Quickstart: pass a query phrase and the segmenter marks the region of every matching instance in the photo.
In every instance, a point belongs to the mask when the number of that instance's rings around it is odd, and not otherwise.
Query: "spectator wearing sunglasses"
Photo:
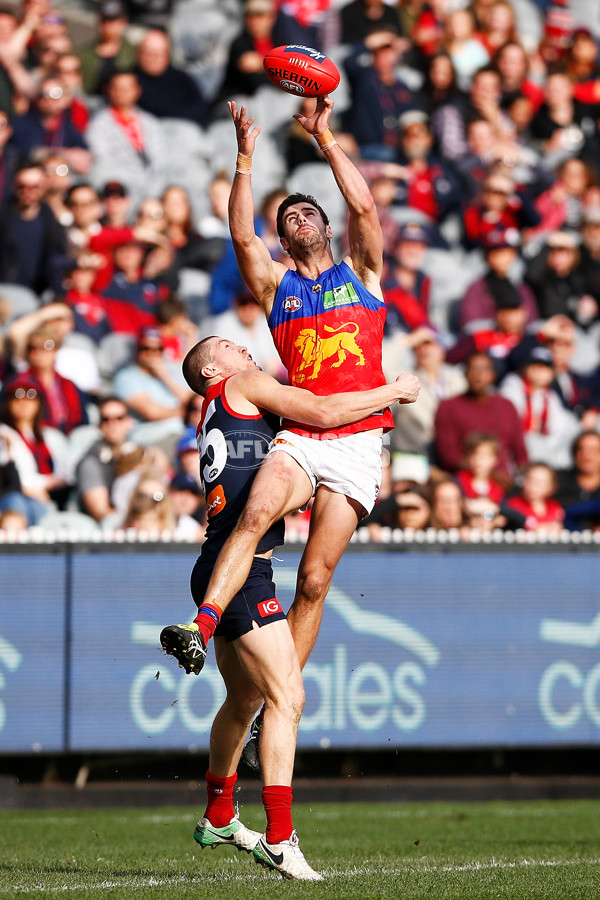
[[[176,440],[183,431],[182,411],[190,396],[190,392],[184,384],[179,367],[168,360],[164,354],[164,346],[161,332],[155,327],[144,327],[139,334],[134,362],[117,372],[113,385],[115,394],[124,401],[135,418],[136,424],[131,437],[144,446],[159,444],[170,455]]]
[[[108,396],[99,402],[99,424],[100,438],[81,459],[76,469],[76,482],[80,505],[83,511],[99,522],[116,511],[111,499],[111,492],[114,482],[118,475],[118,462],[121,457],[131,453],[137,446],[128,438],[135,423],[124,401],[114,396]]]
[[[42,399],[37,384],[26,376],[21,376],[12,382],[4,391],[0,414],[0,455],[15,462],[20,488],[14,487],[0,498],[0,512],[7,510],[22,514],[27,520],[27,525],[35,525],[51,507],[52,499],[62,506],[68,494],[71,477],[70,461],[62,436],[53,429],[44,427]]]
[[[47,183],[46,173],[41,165],[33,162],[25,162],[18,169],[13,180],[15,202],[5,209],[0,219],[0,282],[16,284],[29,288],[39,295],[48,289],[59,292],[62,278],[62,268],[66,254],[66,242],[63,230],[56,220],[51,210],[44,200]]]
[[[42,404],[42,424],[56,429],[67,435],[76,427],[89,422],[85,406],[87,397],[71,380],[59,374],[56,368],[56,358],[61,342],[57,333],[40,327],[29,335],[26,351],[27,369],[23,374],[28,378],[40,396]]]

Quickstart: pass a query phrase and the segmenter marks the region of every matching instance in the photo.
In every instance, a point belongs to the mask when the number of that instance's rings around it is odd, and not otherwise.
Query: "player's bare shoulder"
[[[365,264],[356,264],[350,255],[346,255],[343,260],[354,273],[368,291],[378,299],[384,301],[380,278],[380,273],[376,273]]]

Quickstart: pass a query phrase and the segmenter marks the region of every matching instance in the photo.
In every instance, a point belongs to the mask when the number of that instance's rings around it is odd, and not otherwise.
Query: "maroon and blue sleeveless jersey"
[[[349,266],[344,261],[324,271],[316,282],[292,269],[285,273],[277,290],[269,322],[275,345],[288,373],[290,384],[306,389],[317,395],[323,395],[376,388],[386,383],[382,370],[381,351],[386,310],[385,303],[369,292]],[[394,426],[391,410],[385,409],[356,423],[336,428],[308,428],[300,423],[284,422],[284,427],[301,434],[331,438],[378,428],[389,430]]]
[[[202,558],[216,559],[237,521],[245,505],[255,476],[279,427],[279,418],[269,413],[260,413],[254,416],[240,415],[231,409],[225,395],[227,378],[208,390],[204,400],[201,420],[197,429],[197,441],[200,458],[200,472],[205,494],[208,523],[205,542],[202,549]],[[284,542],[284,521],[280,520],[271,527],[259,542],[255,553],[265,553]]]

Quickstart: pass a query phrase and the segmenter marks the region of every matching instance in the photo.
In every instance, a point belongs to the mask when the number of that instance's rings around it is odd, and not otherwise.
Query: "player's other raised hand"
[[[260,126],[252,127],[255,121],[253,117],[247,118],[246,106],[242,106],[238,113],[237,103],[229,100],[227,104],[235,126],[239,153],[243,154],[244,156],[251,157],[253,153],[256,140],[261,131]]]
[[[318,96],[314,113],[307,117],[300,113],[294,114],[294,117],[307,132],[312,135],[321,134],[330,127],[330,120],[334,102],[328,95]]]
[[[403,373],[396,377],[395,385],[397,386],[399,394],[398,399],[398,403],[405,404],[414,402],[417,400],[420,390],[420,382],[416,375],[409,373]]]

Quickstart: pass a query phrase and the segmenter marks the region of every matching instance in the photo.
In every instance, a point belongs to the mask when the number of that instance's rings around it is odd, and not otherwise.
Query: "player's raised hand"
[[[294,114],[294,117],[307,132],[312,135],[321,134],[329,128],[331,115],[334,104],[334,102],[328,95],[318,96],[316,107],[314,113],[308,117],[298,113]]]
[[[414,402],[417,400],[420,390],[420,383],[417,376],[409,373],[404,373],[396,377],[395,384],[398,390],[398,403],[405,404]]]
[[[227,104],[235,126],[239,153],[243,154],[244,156],[251,157],[253,153],[256,140],[261,130],[259,126],[252,127],[255,121],[253,117],[247,119],[246,108],[244,105],[238,112],[237,104],[233,101],[228,101]]]

